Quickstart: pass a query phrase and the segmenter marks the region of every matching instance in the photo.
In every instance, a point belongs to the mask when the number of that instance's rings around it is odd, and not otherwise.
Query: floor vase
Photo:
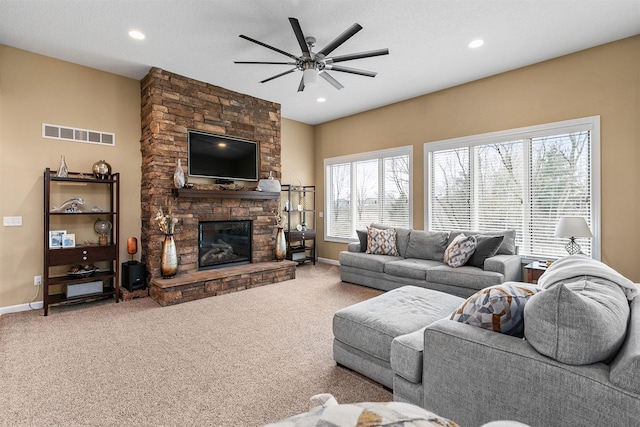
[[[275,254],[276,260],[280,261],[285,259],[286,255],[287,248],[284,230],[282,227],[278,227],[278,230],[276,236],[276,243]]]
[[[163,278],[169,278],[175,276],[177,273],[178,265],[177,252],[174,237],[172,234],[166,234],[164,240],[162,249],[161,264],[161,274]]]

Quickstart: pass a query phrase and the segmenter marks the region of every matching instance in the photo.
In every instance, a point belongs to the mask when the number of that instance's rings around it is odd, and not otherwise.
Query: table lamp
[[[569,216],[561,217],[555,231],[555,237],[566,237],[570,239],[565,248],[570,255],[580,253],[581,249],[578,243],[575,242],[575,238],[584,237],[593,237],[584,217]]]

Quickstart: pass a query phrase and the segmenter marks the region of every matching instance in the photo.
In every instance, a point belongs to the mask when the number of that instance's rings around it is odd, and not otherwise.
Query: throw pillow
[[[369,226],[380,229],[384,229],[395,228],[396,232],[396,248],[400,257],[406,258],[406,251],[407,247],[412,231],[411,229],[402,228],[379,224],[373,223]]]
[[[444,253],[447,247],[448,237],[448,232],[433,232],[417,230],[413,230],[410,235],[406,253],[406,258],[414,258],[439,261],[442,261],[444,257]]]
[[[620,286],[588,280],[580,280],[572,283],[559,283],[532,297],[525,307],[524,315],[525,321],[525,339],[540,353],[563,363],[574,365],[584,365],[608,360],[615,355],[625,339],[628,319],[630,312],[628,301]]]
[[[516,233],[514,229],[505,229],[507,230],[485,232],[473,231],[466,231],[454,230],[450,232],[449,243],[458,235],[462,233],[468,236],[482,234],[488,236],[504,236],[504,239],[495,255],[515,255],[517,252],[517,248],[515,242]]]
[[[523,337],[524,333],[524,308],[529,298],[541,291],[541,288],[531,285],[514,282],[507,282],[500,285],[491,286],[480,291],[470,297],[451,315],[450,319],[456,321],[512,336]]]
[[[367,244],[368,234],[366,230],[356,230],[357,235],[360,243],[360,250],[361,252],[365,252],[367,248]]]
[[[463,234],[459,234],[446,249],[444,255],[444,262],[451,267],[459,267],[464,265],[475,251],[476,241],[474,236],[466,236]]]
[[[366,253],[371,254],[399,256],[396,247],[396,230],[392,228],[388,229],[379,229],[371,227],[367,227],[368,238],[367,241],[367,248]]]
[[[469,265],[484,269],[484,261],[496,254],[504,239],[504,236],[489,236],[480,234],[475,236],[476,240],[476,246],[475,250],[465,265]]]

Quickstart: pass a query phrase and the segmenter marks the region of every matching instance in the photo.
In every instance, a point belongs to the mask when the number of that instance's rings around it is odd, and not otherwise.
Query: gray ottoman
[[[410,376],[409,380],[413,380],[419,375],[421,385],[422,359],[422,342],[419,333],[394,345],[394,356],[392,356],[392,342],[398,337],[421,330],[433,322],[448,316],[465,300],[449,294],[414,286],[403,286],[378,296],[342,309],[335,314],[333,320],[333,357],[337,363],[362,374],[389,388],[393,388],[394,371],[392,367],[392,362],[405,375]]]

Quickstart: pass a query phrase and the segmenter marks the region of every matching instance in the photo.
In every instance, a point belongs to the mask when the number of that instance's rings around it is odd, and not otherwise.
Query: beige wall
[[[0,308],[29,302],[34,299],[33,275],[43,275],[43,171],[47,167],[57,170],[61,154],[65,156],[70,171],[90,172],[94,162],[103,158],[112,165],[113,171],[121,173],[121,243],[129,236],[140,237],[140,89],[137,81],[0,45],[0,216],[22,216],[23,227],[0,227]],[[116,147],[111,147],[41,138],[41,126],[42,122],[73,127],[116,133]],[[121,245],[120,256],[123,261],[127,259],[126,245]],[[40,293],[36,301],[43,299]]]
[[[414,146],[413,201],[414,228],[423,228],[424,211],[423,184],[423,143],[445,139],[596,115],[601,115],[602,260],[633,280],[640,281],[640,247],[634,243],[640,238],[640,222],[637,217],[640,207],[640,196],[637,190],[640,182],[640,67],[640,35],[587,50],[364,113],[315,126],[315,180],[319,188],[319,210],[323,210],[323,158],[406,145]],[[346,245],[319,240],[319,257],[336,259]],[[319,223],[319,236],[323,235],[323,224]]]
[[[313,126],[299,122],[286,119],[282,119],[281,151],[282,161],[282,184],[293,184],[295,179],[299,181],[304,185],[313,185],[315,176],[314,165],[314,159]]]

